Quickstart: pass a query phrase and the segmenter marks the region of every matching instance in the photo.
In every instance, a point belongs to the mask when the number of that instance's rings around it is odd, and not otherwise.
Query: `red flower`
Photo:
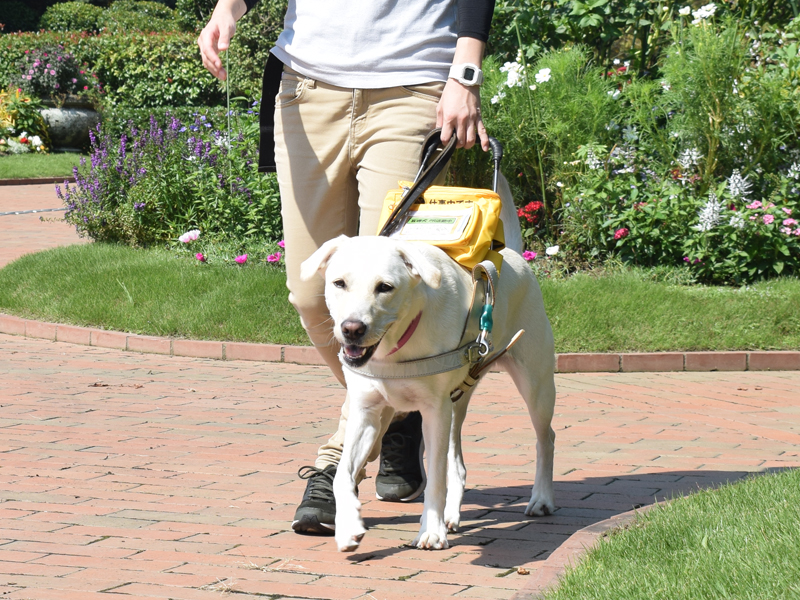
[[[628,236],[630,232],[628,228],[619,228],[614,234],[614,238],[615,240],[619,240]]]
[[[520,218],[525,218],[528,223],[536,224],[540,218],[539,212],[543,207],[543,203],[539,201],[532,201],[523,208],[519,208],[517,213]]]

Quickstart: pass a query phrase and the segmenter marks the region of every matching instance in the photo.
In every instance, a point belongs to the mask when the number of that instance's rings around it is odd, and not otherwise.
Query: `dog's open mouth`
[[[345,361],[349,366],[356,367],[362,366],[368,362],[376,350],[382,339],[370,346],[361,346],[353,344],[346,344],[342,345],[342,355]]]

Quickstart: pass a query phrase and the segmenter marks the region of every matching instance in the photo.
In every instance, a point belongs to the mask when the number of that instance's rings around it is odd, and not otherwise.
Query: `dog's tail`
[[[521,254],[523,251],[523,244],[520,223],[509,185],[505,177],[500,173],[498,179],[498,192],[502,201],[501,219],[503,225],[505,240],[505,246]]]

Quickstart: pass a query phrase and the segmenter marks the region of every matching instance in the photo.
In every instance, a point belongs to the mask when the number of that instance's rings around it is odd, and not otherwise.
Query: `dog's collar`
[[[413,319],[404,333],[399,340],[395,348],[386,355],[389,356],[400,350],[408,341],[412,336],[416,329],[421,319],[422,311],[420,311],[417,316]]]

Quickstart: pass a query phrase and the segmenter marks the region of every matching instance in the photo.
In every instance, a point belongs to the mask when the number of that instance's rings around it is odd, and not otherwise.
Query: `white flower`
[[[743,218],[740,214],[736,213],[731,218],[729,224],[732,227],[740,229],[744,227],[745,223]]]
[[[565,185],[560,181],[556,183],[556,186],[560,188],[561,188]]]
[[[191,230],[181,235],[178,239],[182,242],[187,243],[197,240],[199,237],[201,232],[198,230]]]
[[[713,16],[716,10],[716,6],[714,3],[710,3],[691,13],[694,18],[692,22],[693,25],[698,25],[702,21]]]
[[[620,60],[617,58],[616,57],[613,61],[614,66],[615,65],[619,65],[620,64]]]
[[[16,141],[12,139],[8,139],[8,143],[9,149],[13,154],[21,154],[25,153],[30,152],[30,148],[27,144],[23,144]]]
[[[671,86],[668,81],[664,80],[663,79],[660,83],[664,91],[669,91],[671,90]]]
[[[628,126],[623,129],[623,136],[625,140],[631,143],[635,142],[638,138],[638,134],[635,126]]]
[[[551,77],[551,69],[547,68],[544,68],[539,70],[539,71],[535,76],[536,82],[540,84],[549,81]]]
[[[554,245],[554,246],[547,247],[545,251],[548,256],[552,256],[556,255],[559,251],[559,249],[560,249],[558,245]]]
[[[621,93],[619,89],[615,89],[615,90],[608,91],[607,94],[609,95],[615,100],[619,97]]]
[[[678,11],[680,16],[688,16],[691,12],[691,6],[687,6],[682,8]]]
[[[40,137],[37,135],[35,135],[30,138],[30,141],[32,145],[37,147],[42,145],[42,141]]]
[[[595,154],[592,149],[589,149],[587,153],[586,162],[587,167],[592,170],[596,170],[601,168],[603,163],[599,160]]]
[[[529,88],[531,91],[535,91],[537,88],[537,87],[534,83],[534,85],[529,86]]]
[[[787,173],[788,177],[796,180],[800,180],[800,163],[794,162],[789,169]]]
[[[496,104],[506,97],[506,96],[505,92],[501,91],[499,91],[495,96],[491,98],[490,102],[493,104]]]
[[[728,189],[731,196],[735,199],[747,200],[752,187],[752,184],[748,181],[747,177],[741,175],[737,168],[728,179]]]
[[[522,86],[522,74],[523,66],[517,62],[506,62],[503,67],[499,67],[501,72],[507,73],[507,78],[506,85],[509,87]]]
[[[692,167],[697,166],[701,155],[697,148],[691,148],[683,151],[676,160],[684,171],[689,171]]]
[[[707,232],[716,226],[720,220],[720,213],[722,209],[722,205],[713,192],[709,192],[709,197],[705,204],[698,213],[699,223],[692,228],[702,232]]]
[[[19,137],[22,138],[26,138],[28,137],[28,133],[25,131],[23,131],[20,135]]]

